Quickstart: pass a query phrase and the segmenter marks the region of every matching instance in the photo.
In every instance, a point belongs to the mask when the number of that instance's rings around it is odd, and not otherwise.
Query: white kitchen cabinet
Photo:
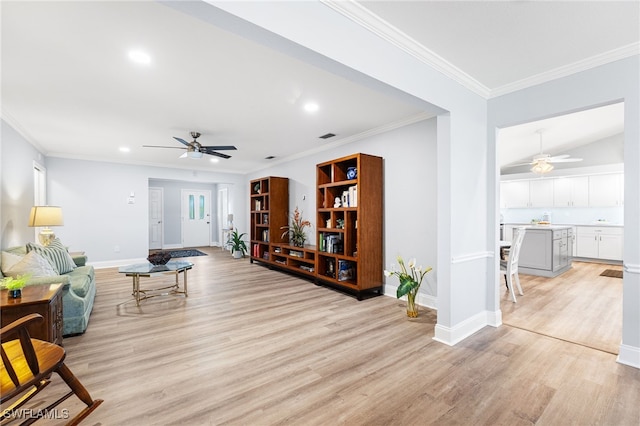
[[[615,173],[613,174],[593,175],[588,177],[589,181],[589,206],[594,207],[624,206],[624,175],[621,173]]]
[[[548,207],[554,204],[554,192],[553,179],[538,179],[529,181],[529,207]]]
[[[516,181],[502,182],[500,186],[501,188],[500,200],[501,200],[500,204],[502,208],[524,208],[528,207],[529,201],[529,181],[523,180],[521,181]]]
[[[576,256],[586,258],[621,261],[623,257],[623,228],[619,227],[590,227],[578,226],[576,230],[577,234],[576,249]]]
[[[553,205],[553,180],[549,179],[538,179],[534,180],[528,180],[501,182],[500,201],[501,208],[517,208],[540,207],[548,207]]]
[[[581,176],[579,177],[566,177],[553,179],[553,207],[587,207],[589,204],[589,178],[586,176]]]

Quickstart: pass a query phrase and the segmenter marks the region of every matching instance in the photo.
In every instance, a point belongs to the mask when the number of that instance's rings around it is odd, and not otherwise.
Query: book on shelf
[[[348,193],[349,203],[349,207],[357,207],[357,185],[352,185],[354,186],[349,187]]]
[[[254,205],[256,211],[262,210],[261,209],[261,204],[262,206],[261,200],[255,200]]]

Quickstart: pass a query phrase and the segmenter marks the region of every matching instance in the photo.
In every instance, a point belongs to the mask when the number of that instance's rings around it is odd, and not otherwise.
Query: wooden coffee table
[[[188,296],[187,287],[187,271],[193,268],[193,263],[185,261],[170,261],[164,265],[154,265],[150,263],[144,263],[125,266],[119,268],[119,272],[133,278],[133,290],[132,294],[138,306],[140,305],[140,301],[156,296],[174,294],[182,294],[186,297]],[[175,274],[175,282],[171,285],[159,288],[145,289],[140,289],[140,277],[150,277],[157,274],[167,274],[165,273]],[[183,273],[183,289],[179,290],[179,274]]]
[[[43,284],[39,285],[28,285],[21,289],[22,294],[20,298],[10,298],[8,295],[8,290],[1,290],[0,294],[1,306],[1,326],[3,327],[20,318],[32,313],[37,313],[43,316],[44,321],[32,323],[28,328],[29,333],[32,338],[38,339],[62,345],[63,315],[62,290],[63,284]]]

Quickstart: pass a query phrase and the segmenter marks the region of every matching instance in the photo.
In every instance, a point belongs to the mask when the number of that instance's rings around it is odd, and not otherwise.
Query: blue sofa
[[[77,267],[70,272],[61,275],[41,277],[34,277],[29,280],[26,285],[38,285],[59,283],[63,284],[62,296],[63,304],[63,336],[83,334],[88,325],[89,319],[93,306],[96,293],[96,287],[94,270],[93,266],[86,264],[87,260],[87,256],[83,255],[79,256],[71,256]],[[19,246],[2,250],[22,257],[27,254],[26,246]],[[0,277],[3,277],[1,270]]]

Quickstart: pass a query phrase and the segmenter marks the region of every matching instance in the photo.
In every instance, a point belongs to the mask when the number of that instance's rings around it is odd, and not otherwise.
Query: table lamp
[[[40,231],[39,238],[42,245],[47,246],[55,239],[55,233],[48,227],[53,226],[63,226],[63,220],[62,211],[61,207],[55,206],[33,206],[30,213],[29,224],[30,227],[45,227]]]

